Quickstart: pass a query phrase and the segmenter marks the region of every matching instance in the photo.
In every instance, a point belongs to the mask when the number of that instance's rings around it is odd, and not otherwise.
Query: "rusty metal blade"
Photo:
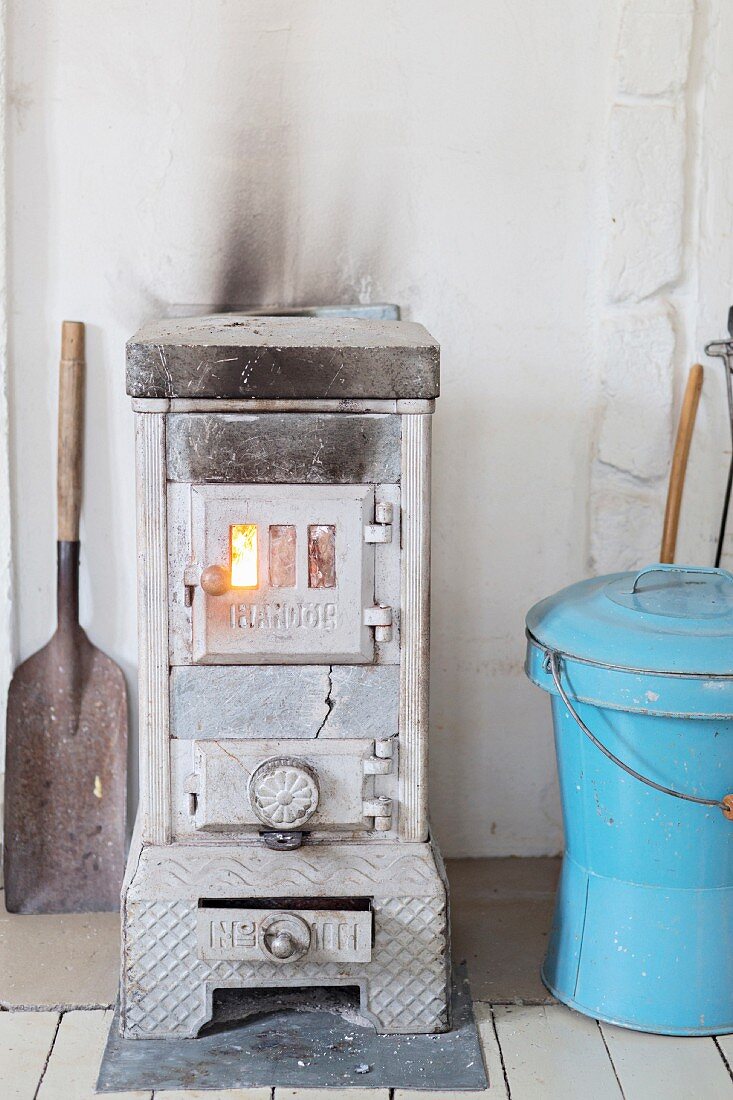
[[[48,644],[18,667],[10,684],[7,711],[4,854],[6,904],[9,912],[32,913],[107,911],[118,909],[125,854],[127,723],[127,699],[122,671],[91,643],[79,623],[79,519],[81,506],[85,328],[82,322],[63,322],[59,374],[57,598],[57,630]]]
[[[32,913],[109,911],[118,909],[125,854],[127,725],[127,703],[124,677],[119,667],[92,644],[72,616],[64,616],[49,643],[18,667],[10,685],[7,713],[7,734],[4,871],[7,909],[11,912]]]

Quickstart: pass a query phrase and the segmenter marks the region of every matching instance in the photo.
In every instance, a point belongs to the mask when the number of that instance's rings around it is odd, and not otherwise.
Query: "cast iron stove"
[[[427,812],[429,601],[430,432],[439,371],[439,347],[419,324],[342,318],[258,318],[230,315],[150,323],[127,344],[127,389],[134,402],[137,445],[141,804],[123,892],[122,1034],[130,1038],[194,1037],[211,1018],[214,1000],[227,990],[269,991],[347,986],[358,991],[360,1013],[382,1033],[432,1033],[449,1028],[448,893],[439,854],[430,839]]]

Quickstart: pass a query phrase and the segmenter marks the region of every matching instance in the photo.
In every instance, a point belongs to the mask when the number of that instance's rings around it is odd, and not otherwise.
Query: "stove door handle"
[[[199,580],[200,587],[207,595],[215,597],[222,596],[229,592],[231,586],[230,581],[229,572],[223,565],[213,564],[204,568],[201,573]]]

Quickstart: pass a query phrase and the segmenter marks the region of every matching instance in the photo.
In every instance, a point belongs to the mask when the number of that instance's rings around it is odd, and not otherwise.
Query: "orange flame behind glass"
[[[256,588],[258,584],[258,541],[256,524],[238,524],[230,526],[231,557],[231,586],[238,588]]]

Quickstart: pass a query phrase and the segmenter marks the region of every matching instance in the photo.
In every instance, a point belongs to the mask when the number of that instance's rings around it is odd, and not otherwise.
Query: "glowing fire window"
[[[231,584],[233,588],[256,588],[258,584],[258,537],[256,524],[238,524],[230,526],[231,565]]]

